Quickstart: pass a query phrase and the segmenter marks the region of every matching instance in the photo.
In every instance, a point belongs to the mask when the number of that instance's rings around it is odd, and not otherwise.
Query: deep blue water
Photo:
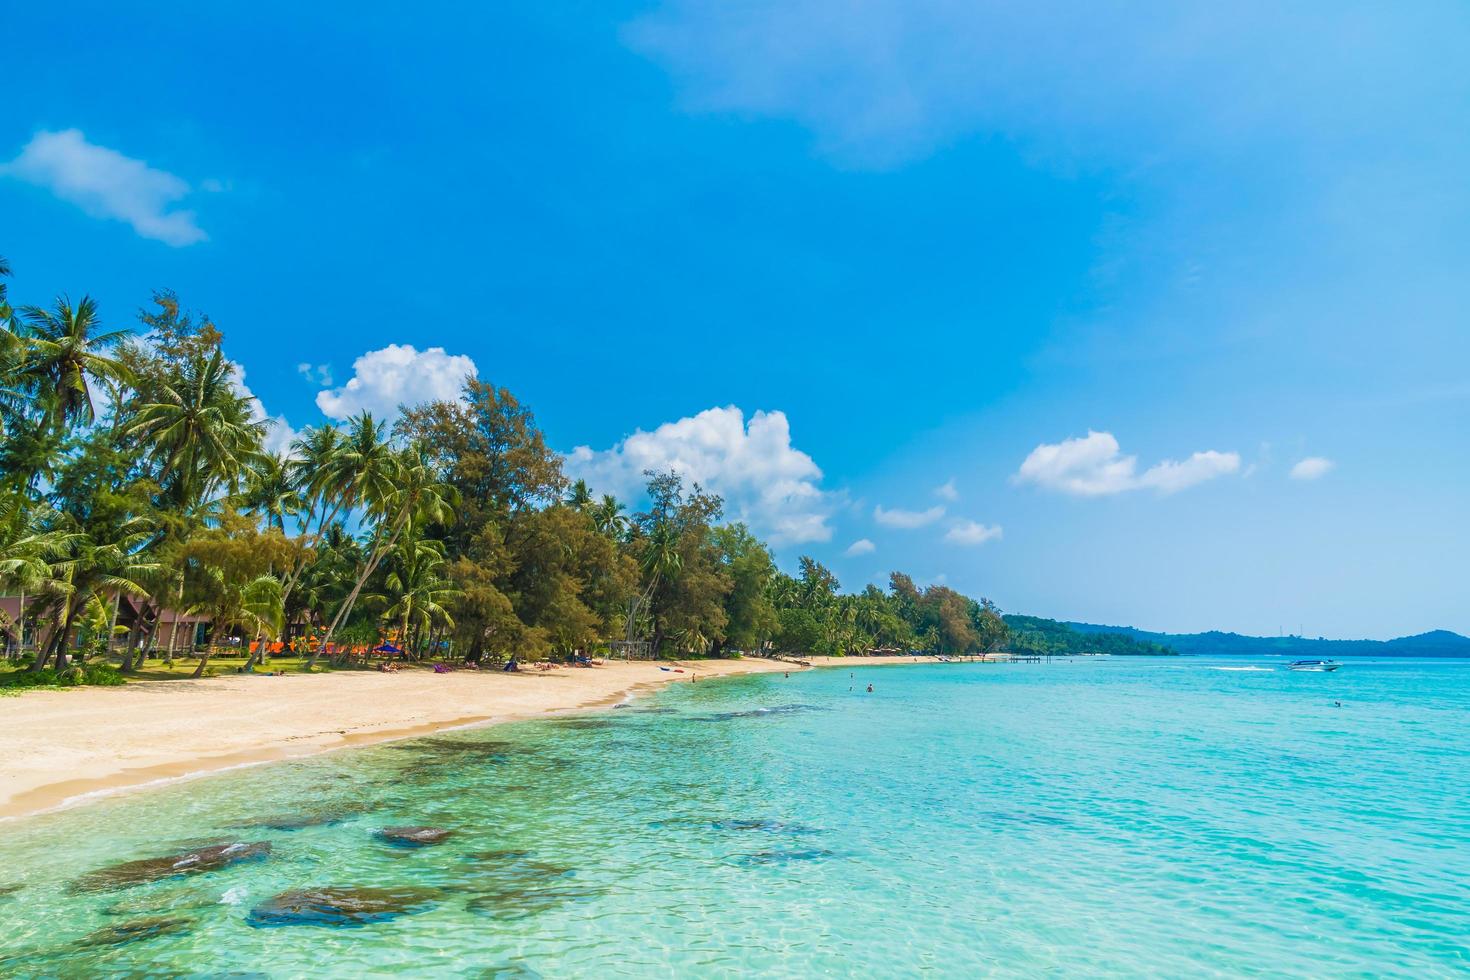
[[[1338,674],[1293,674],[1270,662],[1168,659],[838,669],[679,686],[621,709],[567,719],[475,730],[228,773],[0,826],[0,909],[0,973],[7,975],[332,975],[562,976],[877,975],[1179,975],[1442,976],[1470,974],[1470,663],[1351,660]],[[91,873],[117,863],[235,842],[270,842],[270,855],[187,876],[129,885]],[[296,924],[286,892],[335,887],[325,903],[374,919],[354,925]],[[394,825],[435,826],[451,836],[424,847],[395,846],[376,832]]]

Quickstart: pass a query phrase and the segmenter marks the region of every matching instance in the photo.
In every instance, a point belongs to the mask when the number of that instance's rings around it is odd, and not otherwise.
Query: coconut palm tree
[[[32,665],[32,670],[40,670],[52,654],[57,656],[57,669],[65,667],[66,650],[79,614],[93,598],[109,593],[147,596],[147,589],[143,582],[158,571],[160,565],[144,550],[154,537],[155,523],[143,517],[133,517],[118,521],[99,519],[93,526],[81,527],[69,516],[65,530],[70,534],[69,546],[57,567],[58,572],[56,585],[43,591],[55,613],[55,623],[48,646]]]
[[[20,430],[27,402],[22,385],[22,371],[25,360],[26,347],[20,335],[19,326],[15,321],[14,311],[8,300],[8,285],[4,280],[10,276],[10,266],[4,257],[0,255],[0,434],[11,438]]]
[[[579,512],[587,512],[593,504],[593,495],[585,479],[577,479],[569,490],[566,502],[568,506]]]
[[[349,450],[349,456],[357,467],[356,485],[361,488],[361,497],[372,529],[366,557],[352,589],[338,610],[305,668],[310,670],[327,647],[336,629],[349,617],[367,579],[374,573],[384,557],[396,544],[410,523],[421,526],[451,523],[457,502],[453,488],[440,481],[423,447],[413,446],[401,451],[356,455],[356,450]],[[371,418],[365,415],[367,427],[372,427]]]
[[[614,539],[621,540],[627,533],[629,526],[629,518],[622,512],[626,509],[612,494],[605,494],[592,511],[594,524],[599,532]]]
[[[19,598],[19,622],[0,622],[0,629],[12,633],[18,647],[23,641],[28,592],[32,595],[48,592],[64,594],[66,587],[61,577],[61,561],[75,542],[75,535],[55,528],[56,514],[44,505],[31,503],[25,496],[17,492],[0,493],[0,594],[16,593]]]
[[[139,406],[124,435],[147,442],[170,504],[187,511],[212,498],[222,487],[236,492],[249,468],[259,462],[266,423],[252,420],[252,405],[235,384],[235,368],[217,347],[211,355],[188,364],[180,377],[157,380],[145,395],[150,400]]]
[[[363,604],[382,608],[382,619],[397,626],[400,642],[406,651],[413,652],[414,646],[410,639],[411,634],[422,637],[428,629],[441,624],[451,627],[455,624],[446,607],[447,603],[459,594],[444,576],[446,561],[442,543],[431,539],[417,538],[412,527],[388,560],[383,592],[362,597]]]
[[[28,351],[20,376],[23,383],[42,407],[41,424],[50,430],[61,431],[78,422],[89,424],[96,419],[95,388],[114,387],[125,379],[126,372],[121,362],[105,354],[130,334],[129,330],[102,330],[96,302],[88,295],[74,306],[67,297],[59,297],[50,309],[32,306],[20,311],[24,326],[22,337]]]
[[[270,642],[276,639],[283,629],[284,613],[281,582],[272,575],[262,575],[246,579],[235,579],[224,566],[206,564],[203,569],[206,597],[190,605],[187,611],[192,614],[205,614],[210,618],[214,641],[236,627]],[[192,676],[197,679],[204,675],[214,644],[206,647]]]
[[[302,503],[290,474],[290,461],[284,456],[263,454],[249,473],[244,498],[246,508],[262,516],[268,526],[285,533],[286,517],[296,517],[302,510]]]

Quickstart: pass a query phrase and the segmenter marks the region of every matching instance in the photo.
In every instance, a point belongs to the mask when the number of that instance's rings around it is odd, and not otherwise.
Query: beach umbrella
[[[375,648],[373,652],[380,653],[397,654],[402,652],[402,650],[390,643],[386,642],[380,646]]]

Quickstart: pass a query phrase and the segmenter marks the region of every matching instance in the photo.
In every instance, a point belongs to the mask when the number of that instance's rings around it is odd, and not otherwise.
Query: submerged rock
[[[316,814],[310,813],[280,814],[243,821],[234,825],[243,828],[260,828],[278,831],[294,831],[313,827],[338,825],[348,819],[351,814],[343,812]]]
[[[614,727],[615,722],[605,718],[579,717],[568,717],[560,719],[549,719],[559,728],[578,730],[598,730]]]
[[[471,861],[492,863],[515,861],[531,857],[535,852],[527,850],[496,850],[490,851],[474,852],[466,855],[466,859]]]
[[[808,849],[806,850],[775,850],[746,855],[736,858],[736,863],[745,866],[766,866],[818,860],[833,856],[835,852],[825,849]]]
[[[213,871],[246,861],[262,859],[270,854],[272,846],[267,840],[249,843],[236,842],[205,847],[174,855],[131,861],[90,872],[73,883],[73,890],[84,892],[118,889],[165,879]]]
[[[524,752],[525,748],[517,743],[501,739],[473,738],[454,738],[439,736],[431,736],[393,744],[386,747],[389,751],[406,752],[421,756],[438,757],[450,760],[471,756],[484,757],[501,757]]]
[[[698,717],[694,720],[711,721],[725,721],[746,718],[764,718],[811,711],[823,711],[828,710],[818,706],[805,704],[792,704],[737,711],[724,712]]]
[[[0,884],[0,900],[3,900],[13,895],[21,890],[24,886],[18,883],[13,883],[9,884]]]
[[[100,929],[83,938],[81,945],[87,947],[120,945],[184,931],[190,927],[192,920],[180,917],[148,917]]]
[[[437,888],[406,887],[328,887],[293,890],[281,893],[255,907],[247,919],[248,924],[257,927],[292,925],[355,927],[383,921],[429,909],[440,899],[441,893]]]
[[[452,836],[452,832],[446,829],[423,826],[396,826],[382,828],[375,833],[378,838],[394,846],[401,847],[422,847],[440,843]]]
[[[571,902],[584,901],[602,894],[602,889],[583,885],[559,884],[560,885],[523,887],[505,886],[483,892],[466,903],[466,909],[475,914],[505,920],[523,919],[549,912]]]
[[[602,889],[570,882],[577,872],[574,868],[534,859],[529,851],[501,850],[473,853],[465,859],[474,867],[467,877],[466,886],[478,894],[465,905],[467,909],[476,914],[507,920],[520,919],[550,911],[569,902],[584,900],[601,894]]]
[[[102,914],[113,916],[159,916],[211,908],[220,904],[222,899],[212,892],[189,889],[185,890],[174,889],[160,892],[137,894],[112,902],[101,909]]]

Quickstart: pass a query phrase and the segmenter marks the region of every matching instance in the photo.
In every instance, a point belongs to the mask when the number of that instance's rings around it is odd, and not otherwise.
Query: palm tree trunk
[[[388,540],[373,552],[363,571],[357,579],[351,592],[338,611],[323,637],[319,646],[305,665],[303,670],[310,671],[329,644],[333,634],[350,613],[365,583],[379,564],[382,558],[391,548],[400,534],[408,516],[406,510],[398,521]]]
[[[178,630],[180,613],[178,608],[182,605],[183,589],[183,585],[181,581],[178,589],[177,602],[175,607],[172,611],[174,617],[171,626],[170,636],[167,651],[167,661],[172,662],[175,649],[175,644]]]
[[[263,654],[263,646],[262,631],[258,627],[254,645],[255,648],[248,658],[246,663],[243,669],[246,673],[250,673],[257,662],[259,662]]]
[[[121,590],[115,592],[113,609],[110,617],[103,657],[104,663],[110,657],[114,640],[117,620],[119,614]]]

